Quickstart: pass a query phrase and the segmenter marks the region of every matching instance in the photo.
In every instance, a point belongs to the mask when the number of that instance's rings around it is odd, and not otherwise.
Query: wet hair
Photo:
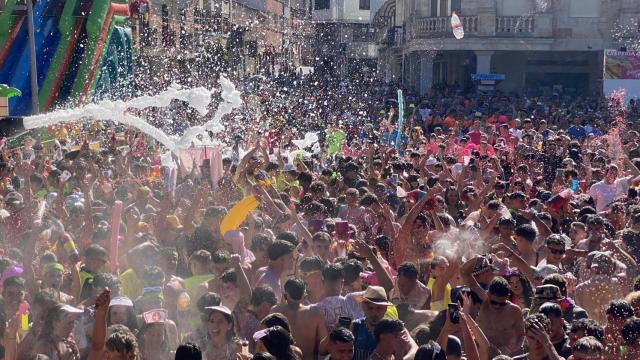
[[[3,284],[3,286],[4,290],[8,287],[13,286],[20,287],[24,288],[26,283],[25,279],[19,276],[14,276],[4,279]]]
[[[196,262],[206,265],[210,264],[212,260],[211,254],[209,251],[205,250],[196,250],[189,258],[189,263]]]
[[[283,240],[277,240],[268,246],[267,250],[267,254],[270,261],[276,261],[282,257],[287,255],[292,254],[295,248],[293,244]]]
[[[604,351],[604,347],[601,342],[594,337],[590,336],[587,336],[577,340],[573,345],[572,343],[571,349],[573,353],[579,352],[583,353],[601,355]]]
[[[397,270],[398,276],[401,276],[410,280],[416,280],[418,276],[419,272],[417,267],[415,263],[411,262],[403,262],[398,268]]]
[[[626,345],[633,345],[637,342],[640,337],[640,318],[633,317],[626,320],[622,328],[621,333],[623,338]]]
[[[277,305],[278,301],[274,292],[270,287],[264,286],[259,286],[254,288],[250,299],[250,304],[254,306],[259,306],[266,302],[272,306]]]
[[[336,283],[344,279],[343,269],[342,265],[338,264],[329,264],[323,269],[322,274],[323,281],[332,283]]]
[[[222,283],[229,283],[236,284],[237,282],[237,275],[234,269],[227,269],[220,277],[220,281],[222,281]]]
[[[545,244],[548,245],[556,245],[564,247],[566,246],[566,243],[563,237],[557,234],[552,234],[545,239]]]
[[[374,330],[374,334],[376,342],[380,342],[380,336],[384,334],[389,334],[398,333],[404,330],[404,326],[401,321],[388,318],[384,318],[378,322],[375,326]]]
[[[512,227],[516,225],[515,219],[506,217],[502,217],[498,220],[497,225],[500,226],[510,226]]]
[[[63,308],[63,304],[57,304],[49,309],[45,317],[44,322],[42,326],[42,330],[38,336],[39,339],[50,340],[54,337],[54,330],[55,324],[61,322],[66,316],[70,316]]]
[[[251,251],[255,252],[261,250],[266,250],[268,247],[273,241],[270,237],[264,234],[259,233],[254,235],[251,241],[250,248]]]
[[[313,178],[311,174],[307,172],[302,172],[298,174],[297,179],[300,183],[306,183],[310,184],[313,182]]]
[[[53,289],[46,288],[40,291],[36,294],[33,300],[32,305],[37,305],[42,307],[45,312],[54,307],[58,304],[57,300],[58,296]]]
[[[216,250],[211,256],[211,262],[215,264],[228,264],[230,260],[231,255],[228,251],[224,250]]]
[[[326,232],[319,231],[321,232],[316,232],[312,237],[312,241],[313,243],[320,242],[327,242],[331,243],[332,242],[332,238],[331,235]]]
[[[287,332],[291,332],[290,328],[290,324],[286,316],[280,313],[271,313],[263,318],[260,323],[264,326],[268,328],[279,326],[286,330]]]
[[[349,285],[359,279],[360,275],[364,269],[359,261],[355,259],[350,259],[343,263],[343,269],[344,281],[345,285]]]
[[[106,338],[105,346],[109,351],[116,352],[120,354],[127,355],[137,355],[139,347],[138,346],[138,342],[136,338],[132,333],[124,332],[114,332]]]
[[[434,341],[429,341],[428,343],[420,346],[417,351],[415,355],[414,360],[446,360],[447,356],[445,350],[440,348],[440,346]]]
[[[309,188],[309,191],[312,193],[319,193],[323,195],[325,194],[326,190],[326,186],[323,182],[319,181],[316,181],[312,182]]]
[[[563,317],[561,308],[558,304],[549,302],[547,302],[542,305],[539,310],[539,313],[544,314],[546,317],[550,319],[552,317],[557,318],[561,318]]]
[[[188,342],[178,346],[175,353],[175,360],[202,360],[202,352],[198,345],[190,342]]]
[[[333,330],[329,334],[329,339],[331,343],[340,343],[344,344],[349,343],[355,343],[355,338],[352,332],[348,328],[340,327]]]
[[[362,206],[366,206],[364,207],[370,206],[374,204],[379,203],[377,196],[371,193],[366,193],[359,201],[359,205]]]
[[[305,284],[301,279],[297,278],[291,278],[286,281],[284,285],[284,290],[288,297],[295,301],[300,301],[304,297],[305,291]]]
[[[530,243],[532,243],[535,241],[537,234],[536,230],[531,225],[527,224],[525,224],[518,226],[514,231],[514,235],[518,236],[523,238]]]
[[[508,297],[511,291],[509,285],[508,281],[502,277],[495,277],[490,282],[488,290],[489,294],[499,297]]]
[[[164,284],[165,279],[165,275],[163,269],[158,266],[150,266],[146,267],[142,277],[144,287],[161,286]]]
[[[299,358],[292,352],[291,345],[293,344],[293,340],[289,332],[280,326],[275,326],[268,329],[267,334],[260,339],[270,354],[274,356],[279,360],[296,360]]]
[[[49,251],[45,251],[44,253],[39,256],[39,260],[40,264],[45,264],[54,263],[58,262],[57,256],[53,253]]]
[[[550,332],[550,320],[543,314],[539,313],[535,313],[527,317],[524,322],[525,330],[526,331],[528,331],[533,328],[534,323],[539,323],[543,326],[544,330],[548,333]]]
[[[624,300],[617,299],[619,300],[612,300],[607,307],[606,314],[611,316],[615,319],[626,319],[632,317],[634,314],[634,310],[630,303]]]
[[[306,257],[302,259],[299,263],[299,269],[304,272],[321,271],[325,268],[325,263],[320,257],[316,256],[311,256],[313,257]]]
[[[492,200],[487,203],[487,207],[490,211],[491,210],[497,211],[500,208],[501,204],[501,202],[497,200]]]
[[[86,248],[85,253],[85,258],[105,258],[109,257],[107,252],[104,248],[99,245],[95,244],[91,244]]]
[[[206,307],[217,306],[221,305],[221,299],[219,295],[217,293],[213,292],[209,292],[204,294],[197,300],[196,306],[198,310],[200,313],[204,313]]]
[[[604,339],[604,330],[602,326],[598,322],[593,319],[587,318],[580,319],[574,320],[571,324],[570,328],[570,332],[575,332],[584,331],[587,336],[592,336],[602,342]]]
[[[299,241],[297,236],[295,232],[289,231],[285,231],[280,233],[276,236],[276,240],[281,240],[286,241],[290,243],[295,246],[299,246]]]
[[[120,280],[117,276],[111,273],[105,273],[99,273],[94,276],[92,286],[95,288],[100,289],[109,288],[111,291],[111,296],[114,297],[119,295],[120,291],[120,284],[121,286]]]

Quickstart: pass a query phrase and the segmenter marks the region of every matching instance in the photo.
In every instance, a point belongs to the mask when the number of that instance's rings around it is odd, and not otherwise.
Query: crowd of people
[[[246,84],[243,105],[224,118],[224,132],[209,135],[222,146],[220,157],[172,154],[168,162],[160,145],[134,129],[83,120],[50,127],[54,145],[43,143],[34,132],[13,147],[3,140],[0,157],[0,317],[1,357],[5,359],[86,359],[331,360],[428,359],[632,360],[640,358],[640,194],[639,104],[616,95],[610,99],[565,96],[467,95],[453,89],[437,89],[422,97],[406,94],[400,105],[394,88],[361,77],[343,81],[291,76]],[[166,132],[176,133],[208,120],[177,100],[168,107],[147,109],[138,114]]]

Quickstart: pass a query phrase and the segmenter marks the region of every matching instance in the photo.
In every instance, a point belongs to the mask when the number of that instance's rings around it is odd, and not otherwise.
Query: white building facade
[[[454,85],[468,89],[473,88],[472,74],[503,74],[505,78],[497,87],[501,91],[537,94],[561,90],[564,94],[596,95],[602,90],[603,50],[609,48],[636,47],[639,41],[640,0],[387,0],[372,10],[372,21],[380,35],[378,39],[378,71],[385,81],[400,83],[421,95],[426,93],[435,85]],[[451,11],[456,11],[462,21],[465,33],[465,38],[458,40],[453,37],[450,23]]]

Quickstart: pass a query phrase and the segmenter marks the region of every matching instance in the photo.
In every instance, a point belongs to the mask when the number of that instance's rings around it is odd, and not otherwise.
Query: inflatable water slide
[[[128,26],[129,6],[125,0],[36,0],[33,7],[40,112],[45,112],[59,106],[78,106],[104,94],[117,94],[131,87],[133,72],[132,37]],[[9,98],[9,109],[11,116],[23,116],[32,114],[30,67],[26,6],[25,0],[6,0],[4,8],[0,8],[0,84],[6,84],[22,91],[22,96]]]

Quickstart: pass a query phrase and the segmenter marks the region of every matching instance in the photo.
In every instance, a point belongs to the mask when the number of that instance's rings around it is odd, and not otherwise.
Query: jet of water
[[[224,115],[231,113],[234,109],[242,104],[241,94],[231,81],[222,76],[218,79],[222,89],[222,101],[219,105],[212,119],[203,125],[188,128],[182,136],[169,136],[143,119],[130,113],[130,109],[144,109],[150,107],[164,107],[169,106],[172,100],[177,99],[187,102],[203,116],[207,114],[212,95],[211,91],[203,87],[188,89],[182,89],[175,85],[156,95],[150,96],[143,96],[126,101],[103,101],[86,105],[78,108],[60,110],[49,113],[27,117],[22,121],[26,130],[50,126],[61,123],[76,121],[83,118],[89,118],[94,121],[112,121],[136,128],[155,139],[171,151],[189,147],[194,144],[198,144],[202,142],[197,140],[197,136],[202,135],[206,139],[206,131],[218,132],[222,130],[220,122]]]

